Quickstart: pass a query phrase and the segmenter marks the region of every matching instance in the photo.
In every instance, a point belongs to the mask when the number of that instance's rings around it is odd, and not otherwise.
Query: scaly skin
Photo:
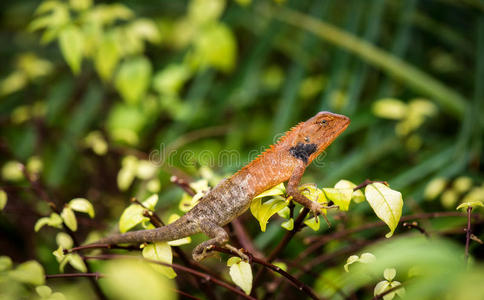
[[[138,243],[177,240],[201,232],[211,238],[197,246],[193,252],[193,258],[198,261],[208,256],[208,251],[212,245],[226,246],[232,250],[236,250],[227,243],[229,239],[228,234],[222,227],[246,211],[249,207],[252,199],[257,195],[282,182],[288,181],[287,193],[295,201],[308,208],[316,215],[322,213],[323,205],[309,200],[298,191],[298,185],[306,167],[319,155],[346,129],[350,122],[348,117],[328,112],[320,112],[305,122],[300,123],[287,132],[277,143],[273,145],[253,161],[229,178],[222,181],[200,200],[198,204],[182,217],[173,223],[156,229],[136,231],[116,235],[99,240],[96,244]]]

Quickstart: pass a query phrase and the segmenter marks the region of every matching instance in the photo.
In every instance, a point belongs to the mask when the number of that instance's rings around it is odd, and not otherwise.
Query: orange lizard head
[[[311,162],[327,148],[349,125],[350,119],[346,116],[325,111],[318,113],[313,117],[297,126],[296,134],[292,140],[290,152],[293,156],[307,163]]]

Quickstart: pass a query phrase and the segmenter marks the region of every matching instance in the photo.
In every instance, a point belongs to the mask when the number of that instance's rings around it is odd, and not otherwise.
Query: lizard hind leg
[[[227,243],[229,240],[229,236],[227,232],[220,226],[214,223],[209,221],[205,221],[200,226],[201,231],[205,234],[211,238],[211,239],[203,242],[195,247],[192,254],[194,261],[200,261],[212,255],[211,250],[212,246],[220,246],[225,247],[241,256],[244,260],[248,260],[248,257],[236,248]]]

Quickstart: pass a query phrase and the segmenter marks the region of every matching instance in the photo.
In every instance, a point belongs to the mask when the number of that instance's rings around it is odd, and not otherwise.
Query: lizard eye
[[[310,141],[309,137],[306,137],[304,138],[305,142],[309,142]]]
[[[326,125],[327,123],[327,121],[323,119],[324,120],[320,121],[320,125]]]

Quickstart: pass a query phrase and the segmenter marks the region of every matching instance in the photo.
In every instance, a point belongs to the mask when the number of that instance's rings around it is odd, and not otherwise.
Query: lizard
[[[201,232],[208,236],[209,240],[202,242],[194,248],[192,255],[195,261],[200,261],[209,256],[210,249],[215,245],[225,247],[234,251],[242,257],[246,257],[242,252],[229,244],[229,236],[223,227],[248,209],[253,198],[263,192],[283,182],[287,182],[286,194],[296,202],[309,209],[315,216],[321,214],[323,209],[327,207],[320,203],[310,200],[300,193],[298,186],[307,166],[327,148],[349,125],[350,119],[343,115],[323,111],[304,122],[299,123],[288,131],[277,142],[262,153],[255,159],[230,177],[223,180],[201,198],[195,206],[179,219],[172,223],[158,228],[128,232],[111,236],[102,239],[92,244],[106,244],[111,245],[129,243],[139,243],[169,241],[180,239]]]

